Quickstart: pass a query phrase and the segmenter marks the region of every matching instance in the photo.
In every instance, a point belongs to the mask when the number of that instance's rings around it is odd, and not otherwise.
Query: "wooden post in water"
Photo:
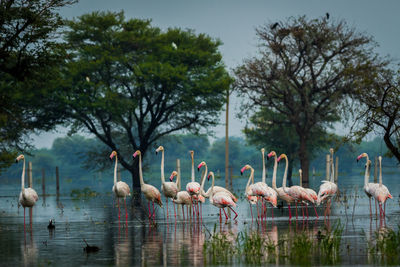
[[[330,156],[328,153],[326,156],[326,180],[329,181],[330,179]]]
[[[46,169],[42,168],[42,195],[45,196],[45,170]]]
[[[57,165],[56,168],[56,194],[58,198],[59,194],[59,186],[60,188],[59,179],[59,169]]]
[[[31,188],[32,188],[32,183],[33,185],[32,180],[32,162],[28,162],[28,187]]]
[[[335,172],[334,182],[337,184],[338,180],[338,168],[339,162],[339,158],[337,155],[336,159]]]
[[[225,135],[225,188],[229,188],[229,182],[228,184],[229,174],[229,131],[228,133],[229,125],[229,87],[226,92],[226,116]]]
[[[181,177],[181,170],[180,163],[180,159],[178,159],[180,158],[176,159],[176,168],[178,175],[178,177],[182,178]],[[181,182],[179,178],[179,184],[177,184],[178,190],[180,190],[181,186]]]
[[[377,181],[378,171],[378,159],[375,155],[374,164],[374,183],[377,183],[378,179]]]

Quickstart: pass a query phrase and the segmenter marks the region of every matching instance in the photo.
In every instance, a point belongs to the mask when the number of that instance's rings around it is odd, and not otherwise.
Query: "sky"
[[[77,4],[61,9],[60,14],[64,17],[71,19],[92,11],[124,11],[126,19],[133,18],[152,19],[152,24],[161,28],[178,27],[184,29],[193,29],[197,34],[204,33],[221,40],[223,44],[220,48],[224,62],[230,72],[247,58],[257,55],[257,47],[258,41],[255,34],[255,28],[266,23],[285,19],[292,16],[305,15],[310,18],[325,16],[327,11],[330,15],[330,19],[337,20],[343,19],[358,31],[372,36],[379,46],[376,50],[383,56],[388,55],[395,60],[400,60],[399,44],[400,40],[400,17],[397,13],[400,9],[400,1],[394,0],[377,1],[365,0],[275,0],[155,0],[80,0]],[[232,96],[229,114],[230,118],[229,136],[242,136],[242,130],[246,124],[246,120],[240,120],[236,117],[239,111],[240,98]],[[62,128],[58,128],[58,132],[44,133],[33,137],[34,145],[39,148],[44,147],[49,148],[56,137],[65,136],[66,130]],[[216,138],[225,137],[225,113],[221,111],[220,125],[214,129]],[[338,126],[337,132],[343,131],[342,127]]]

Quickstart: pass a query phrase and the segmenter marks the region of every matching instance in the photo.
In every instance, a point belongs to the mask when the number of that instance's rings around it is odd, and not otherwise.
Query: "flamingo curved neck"
[[[162,184],[165,184],[164,168],[164,150],[162,150],[161,165],[161,180]]]
[[[118,161],[118,157],[116,154],[115,158],[116,157],[115,161],[114,174],[114,185],[116,185],[117,181],[117,169]]]
[[[299,172],[299,184],[301,188],[302,186],[302,172]]]
[[[276,182],[277,168],[277,157],[278,156],[274,155],[274,162],[273,173],[272,184],[272,188],[275,190],[277,190]]]
[[[191,156],[192,163],[191,176],[191,181],[194,182],[195,180],[195,175],[194,162],[194,158],[192,154]]]
[[[210,175],[212,176],[212,183],[210,193],[210,198],[209,196],[210,203],[213,203],[214,187],[214,174]]]
[[[25,191],[24,183],[25,173],[25,157],[23,160],[23,169],[21,179],[21,186],[22,192],[24,195]]]
[[[265,156],[263,151],[262,154],[262,161],[263,165],[262,172],[262,182],[265,183],[266,183],[266,175],[265,160]]]
[[[286,184],[287,180],[288,164],[288,160],[286,156],[285,158],[285,169],[283,178],[283,182],[282,186],[285,193],[286,192],[287,194],[287,189]]]
[[[330,182],[334,183],[334,177],[335,175],[334,170],[335,172],[334,168],[335,170],[334,165],[334,163],[333,150],[331,150],[331,173]]]
[[[380,168],[379,177],[379,186],[382,187],[382,159],[383,158],[379,157],[379,170]]]
[[[139,174],[141,188],[144,184],[142,171],[142,167],[141,154],[139,154]]]
[[[250,183],[254,184],[254,170],[255,169],[251,168],[251,172],[246,186],[246,194],[249,189]]]
[[[370,164],[368,162],[368,158],[367,161],[365,171],[364,182],[364,186],[366,187],[369,181],[369,174],[370,174],[369,170]]]
[[[208,169],[206,163],[205,166],[205,171],[201,181],[201,185],[200,190],[201,194],[203,197],[207,197],[208,199],[209,195],[210,194],[206,194],[204,191],[204,186],[205,182]]]

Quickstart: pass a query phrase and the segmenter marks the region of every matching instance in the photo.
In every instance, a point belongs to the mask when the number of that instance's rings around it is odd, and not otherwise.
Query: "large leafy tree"
[[[222,62],[222,58],[218,48],[221,43],[204,34],[196,34],[191,30],[169,29],[165,31],[151,25],[149,20],[132,19],[126,20],[123,13],[95,12],[90,14],[86,14],[71,22],[65,36],[69,47],[69,55],[66,61],[64,87],[61,104],[70,120],[71,130],[84,130],[93,134],[110,149],[118,151],[120,164],[132,173],[133,185],[135,189],[140,189],[138,173],[137,161],[132,162],[132,153],[138,149],[144,153],[162,137],[178,131],[205,132],[210,127],[218,123],[217,116],[224,102],[226,92],[231,80]]]
[[[52,100],[54,95],[53,90],[57,74],[56,68],[61,60],[61,55],[58,40],[63,21],[57,12],[59,8],[77,2],[73,0],[54,0],[50,1],[44,0],[9,0],[0,2],[0,88],[1,92],[0,103],[0,169],[9,166],[16,150],[23,150],[27,148],[28,144],[27,136],[32,132],[49,129],[62,120],[62,116],[55,115],[54,110],[58,108]]]
[[[386,68],[378,72],[373,76],[368,77],[369,79],[364,80],[360,89],[355,92],[355,97],[358,101],[359,105],[355,105],[355,118],[351,133],[360,141],[364,136],[373,131],[380,135],[383,134],[383,139],[390,152],[389,155],[394,156],[400,163],[400,77],[399,72]]]
[[[311,145],[312,133],[315,129],[326,129],[326,127],[339,120],[339,106],[347,99],[346,95],[355,89],[356,81],[365,77],[379,62],[373,52],[374,44],[370,37],[363,35],[348,27],[344,21],[337,22],[326,18],[314,19],[308,19],[304,16],[282,21],[276,24],[269,24],[258,28],[257,32],[260,42],[260,56],[245,60],[243,64],[236,69],[236,86],[243,95],[247,96],[249,100],[244,108],[255,108],[266,107],[277,113],[281,114],[293,127],[299,142],[298,155],[303,172],[304,184],[308,185],[310,155],[308,147]]]

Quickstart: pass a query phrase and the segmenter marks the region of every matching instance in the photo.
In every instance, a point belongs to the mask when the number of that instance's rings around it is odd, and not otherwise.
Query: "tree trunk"
[[[386,131],[384,137],[384,141],[386,145],[393,155],[397,158],[398,162],[400,162],[400,152],[398,148],[394,145],[390,139],[389,133],[390,132]]]
[[[132,203],[134,203],[134,205],[140,205],[141,201],[141,190],[140,186],[139,167],[139,161],[138,159],[134,159],[132,168],[129,169],[132,175],[132,190],[131,195],[132,199]]]
[[[300,163],[302,171],[302,177],[303,187],[309,187],[309,158],[307,148],[307,139],[305,135],[301,135],[300,138],[300,142],[299,155]]]

